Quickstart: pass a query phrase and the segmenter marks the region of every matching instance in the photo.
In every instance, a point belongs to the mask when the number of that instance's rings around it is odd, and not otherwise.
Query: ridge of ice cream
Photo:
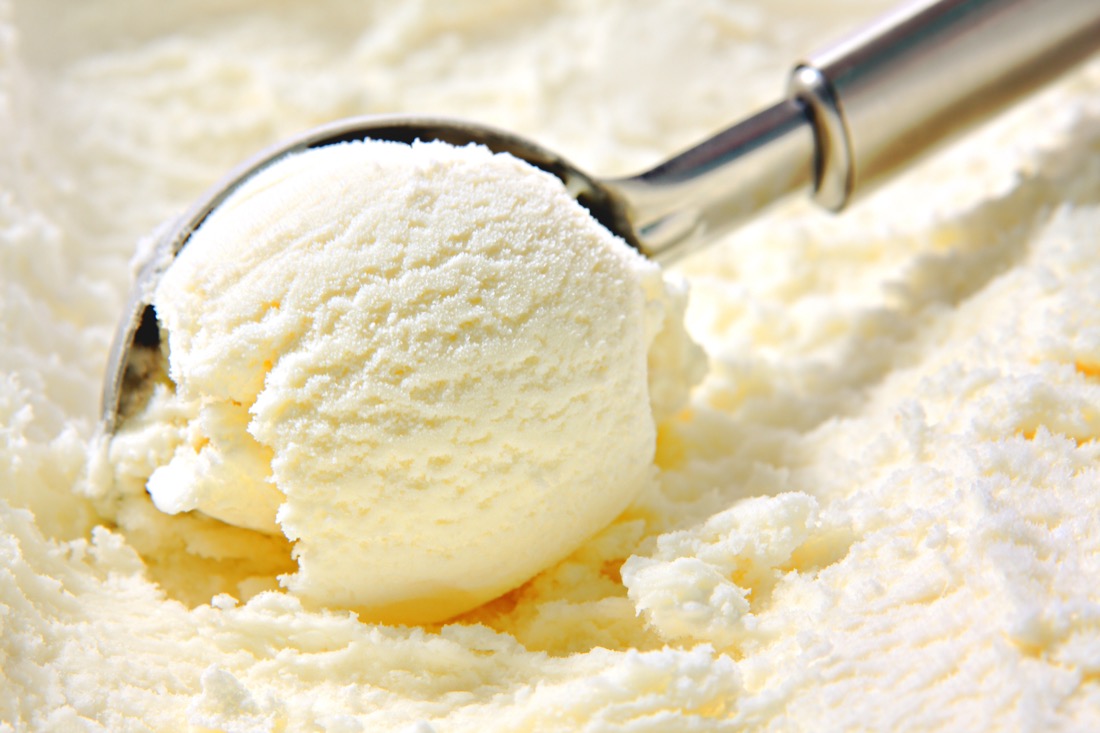
[[[682,328],[683,292],[664,282],[660,269],[592,219],[556,178],[519,160],[478,146],[362,141],[328,146],[285,157],[256,174],[206,219],[165,273],[152,300],[167,341],[169,376],[134,426],[122,425],[115,454],[156,456],[147,489],[157,507],[170,514],[194,510],[232,525],[289,537],[300,569],[283,584],[314,604],[357,609],[367,618],[408,623],[445,619],[502,594],[564,557],[609,522],[654,481],[655,420],[679,408],[705,364]]]

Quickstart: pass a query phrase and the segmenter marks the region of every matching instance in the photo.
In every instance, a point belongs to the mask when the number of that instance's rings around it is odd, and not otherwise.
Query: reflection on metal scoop
[[[822,53],[811,55],[793,70],[786,99],[648,171],[628,178],[601,180],[584,173],[559,156],[517,136],[470,122],[424,117],[368,117],[347,119],[313,130],[260,153],[217,184],[164,232],[136,281],[108,359],[102,405],[102,422],[109,435],[139,404],[159,360],[160,333],[151,301],[162,273],[209,214],[252,175],[288,154],[345,141],[368,139],[397,141],[438,140],[457,145],[479,143],[496,152],[507,152],[557,176],[594,218],[646,255],[663,263],[678,259],[796,190],[810,188],[821,205],[836,211],[930,149],[1008,106],[1100,49],[1100,0],[917,0],[899,8]]]

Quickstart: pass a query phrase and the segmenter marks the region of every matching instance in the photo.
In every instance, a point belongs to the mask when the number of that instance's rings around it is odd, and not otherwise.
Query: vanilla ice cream
[[[618,517],[518,587],[441,623],[381,624],[279,585],[279,576],[302,576],[287,535],[218,520],[200,510],[161,512],[144,490],[147,475],[195,442],[199,430],[243,467],[263,403],[205,424],[187,399],[160,399],[161,417],[120,467],[117,493],[100,493],[91,459],[105,355],[126,298],[135,244],[255,150],[315,125],[351,115],[393,112],[460,116],[519,132],[601,176],[636,171],[778,98],[791,62],[893,5],[892,0],[669,0],[389,2],[356,0],[304,3],[102,0],[0,0],[0,375],[0,730],[181,731],[823,731],[1100,731],[1100,61],[1094,61],[837,218],[795,200],[676,267],[691,289],[685,328],[708,352],[710,369],[683,411],[657,418],[652,475]],[[213,515],[218,499],[179,495],[180,508],[201,499]],[[646,385],[637,385],[637,413],[647,420]],[[193,486],[166,474],[165,488]],[[676,353],[653,344],[649,359]]]
[[[167,339],[170,379],[159,386],[145,412],[119,430],[111,450],[127,477],[151,473],[147,483],[123,491],[170,514],[193,510],[239,527],[287,536],[300,569],[283,582],[294,594],[322,606],[357,609],[365,619],[410,623],[445,619],[509,591],[564,557],[609,522],[654,481],[655,418],[675,413],[706,367],[701,353],[682,331],[683,290],[664,283],[659,268],[594,221],[556,178],[512,157],[476,146],[368,141],[331,145],[286,157],[258,173],[205,220],[161,279],[152,301]],[[646,357],[653,347],[664,350],[649,370]],[[649,384],[661,385],[651,402]]]

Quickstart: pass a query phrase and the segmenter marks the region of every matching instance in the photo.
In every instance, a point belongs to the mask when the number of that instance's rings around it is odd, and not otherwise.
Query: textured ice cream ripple
[[[458,3],[445,14],[428,4],[337,3],[318,9],[251,2],[160,3],[141,14],[129,0],[82,4],[1,0],[0,85],[6,85],[19,41],[50,65],[5,100],[37,114],[0,122],[11,139],[0,154],[67,182],[69,198],[37,200],[42,215],[64,235],[55,260],[96,287],[63,278],[54,292],[22,298],[34,258],[11,254],[56,246],[14,214],[27,239],[4,238],[0,360],[11,373],[0,380],[0,492],[23,512],[0,505],[1,720],[32,729],[175,730],[183,728],[377,730],[818,730],[1099,730],[1095,618],[1097,455],[1081,420],[1097,370],[1094,347],[1098,212],[1082,208],[1057,235],[1077,254],[1069,259],[1029,241],[996,271],[951,255],[997,244],[997,216],[974,220],[962,213],[1020,185],[1016,173],[1050,168],[1031,154],[1062,117],[1096,108],[1100,65],[1020,116],[1019,129],[971,139],[898,190],[836,220],[787,211],[689,263],[697,305],[690,325],[720,352],[722,365],[688,419],[663,430],[661,487],[579,552],[498,603],[492,631],[466,622],[431,633],[358,623],[351,616],[306,611],[286,593],[186,608],[163,597],[209,598],[210,565],[164,571],[176,550],[127,552],[140,538],[98,529],[89,544],[59,545],[40,536],[84,537],[69,491],[81,464],[104,351],[121,301],[132,240],[190,199],[234,161],[267,141],[341,114],[415,108],[477,117],[546,141],[595,171],[632,170],[735,118],[741,105],[769,102],[790,58],[892,4],[892,0],[739,2],[575,3]],[[811,493],[824,523],[832,509],[874,526],[873,543],[826,568],[804,573],[800,553],[769,571],[780,575],[767,604],[769,644],[742,633],[737,647],[717,652],[644,630],[607,559],[654,555],[638,536],[696,528],[743,497],[786,491]],[[917,283],[933,299],[921,325],[901,331],[905,359],[887,358],[892,321],[862,317],[897,302],[883,295],[924,251],[934,258]],[[1073,164],[1042,201],[1007,198],[1027,217],[1098,183],[1085,163],[1100,160],[1084,134],[1053,143]],[[217,549],[210,519],[161,515],[146,500],[149,533]],[[23,196],[29,181],[9,177],[14,167],[0,169],[0,185]],[[233,589],[248,556],[217,566]],[[55,297],[93,327],[69,331]],[[972,570],[944,593],[945,566]],[[67,96],[51,96],[57,75],[67,80]],[[50,124],[62,126],[55,138],[34,140]],[[903,571],[875,560],[911,558]],[[749,614],[761,615],[756,588],[749,595]]]

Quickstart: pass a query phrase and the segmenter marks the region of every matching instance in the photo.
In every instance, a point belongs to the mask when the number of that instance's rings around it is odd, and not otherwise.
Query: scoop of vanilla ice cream
[[[157,392],[140,424],[166,419],[172,445],[171,459],[153,472],[146,487],[159,509],[171,513],[195,510],[240,527],[287,535],[300,569],[282,582],[300,596],[319,605],[359,608],[367,618],[404,623],[446,619],[510,590],[560,559],[617,516],[654,478],[655,418],[675,410],[701,375],[703,358],[682,327],[683,288],[665,284],[661,270],[594,221],[554,177],[508,155],[494,155],[485,148],[367,141],[334,145],[287,157],[256,175],[208,218],[168,270],[154,295],[155,308],[167,338],[171,384]]]

